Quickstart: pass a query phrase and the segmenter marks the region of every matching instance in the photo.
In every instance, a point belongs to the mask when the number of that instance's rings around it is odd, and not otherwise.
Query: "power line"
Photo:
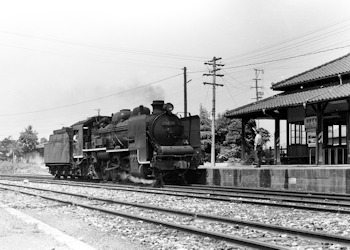
[[[295,62],[293,66],[282,66],[280,65],[285,65],[280,63],[282,61],[288,61],[288,59],[294,59],[294,63],[296,59],[295,57],[290,57],[286,58],[281,58],[274,60],[268,60],[260,62],[258,63],[263,64],[264,64],[264,68],[270,68],[269,71],[271,72],[276,71],[279,69],[287,69],[294,68],[294,69],[298,68],[303,69],[303,67],[298,67],[299,64],[295,64]],[[236,69],[240,68],[240,70],[235,70],[230,72],[226,71],[228,75],[229,74],[236,74],[240,72],[245,75],[248,73],[243,73],[249,70],[252,70],[244,67],[253,66],[257,65],[255,63],[251,63],[251,64],[240,65],[236,65],[239,67],[229,67],[232,68],[236,68]],[[305,54],[306,55],[315,55],[321,51],[315,51]],[[348,41],[344,41],[333,44],[332,46],[333,47],[340,44],[345,42],[349,42],[350,40]],[[324,47],[321,52],[324,51],[329,51],[325,49],[332,47],[331,46]],[[331,48],[331,50],[339,48],[344,48],[342,47],[339,47],[335,48]],[[277,64],[279,62],[278,66],[272,66]],[[303,58],[302,54],[299,58]],[[348,45],[344,47],[348,47],[350,45]],[[270,74],[270,78],[272,77]]]
[[[256,58],[268,56],[271,57],[272,55],[281,54],[281,52],[287,52],[287,54],[290,54],[290,52],[295,53],[295,49],[302,47],[302,51],[308,47],[316,48],[316,43],[320,42],[318,41],[324,42],[325,39],[330,38],[333,40],[331,41],[335,40],[334,36],[344,31],[334,33],[336,30],[332,31],[328,33],[332,33],[334,34],[328,34],[326,37],[325,34],[320,35],[298,42],[297,43],[288,45],[281,48],[276,49],[269,51],[263,52],[263,50],[257,54],[237,61],[229,63],[230,64],[238,63],[238,62],[244,60],[242,61],[252,60]],[[344,43],[344,39],[339,38],[342,42],[343,43]],[[345,30],[345,31],[349,30],[350,30],[350,27]],[[325,49],[323,48],[318,48],[321,49]],[[322,38],[317,38],[320,37]]]
[[[242,57],[246,55],[253,54],[256,52],[260,52],[260,51],[269,49],[275,47],[276,47],[289,42],[294,41],[303,37],[305,37],[316,33],[329,28],[348,21],[350,20],[350,18],[347,18],[347,19],[340,21],[337,22],[333,24],[328,25],[304,34],[297,36],[293,38],[288,39],[274,44],[266,46],[260,49],[257,49],[247,52],[233,56],[230,57],[226,60],[228,61]]]
[[[308,53],[295,56],[287,57],[278,59],[270,60],[259,62],[246,64],[229,67],[225,68],[226,69],[238,68],[255,65],[268,63],[273,62],[283,61],[297,58],[302,57],[304,57],[310,55],[318,54],[330,51],[341,49],[345,48],[350,47],[350,45],[345,45],[347,46],[343,46],[330,49],[318,51]]]
[[[225,86],[226,88],[232,99],[232,100],[236,106],[238,106],[230,90],[227,86],[226,84]],[[223,78],[222,79],[223,81],[229,84],[229,82]]]
[[[181,73],[156,81],[140,86],[130,89],[118,92],[108,95],[92,99],[67,105],[57,107],[46,109],[39,110],[26,112],[17,113],[7,114],[0,114],[0,116],[9,116],[20,115],[37,113],[55,110],[65,108],[87,103],[92,102],[103,99],[113,96],[122,94],[126,93],[139,89],[155,84],[160,82],[174,78],[183,74]]]
[[[82,46],[96,49],[105,50],[116,52],[128,53],[145,55],[152,56],[170,58],[187,60],[202,61],[204,58],[192,56],[182,55],[173,54],[156,52],[146,51],[131,49],[127,49],[117,48],[100,45],[91,44],[66,40],[58,38],[47,37],[40,35],[31,34],[27,34],[19,32],[5,30],[0,28],[0,32],[6,34],[25,37],[32,38],[49,41],[72,45],[77,46]]]
[[[10,44],[6,44],[0,43],[1,46],[9,47],[14,48],[30,51],[37,52],[45,54],[51,54],[66,57],[78,59],[86,59],[104,63],[120,64],[125,65],[125,64],[132,65],[136,65],[138,64],[149,67],[163,68],[170,69],[178,69],[178,67],[163,66],[165,65],[163,64],[161,65],[151,64],[148,62],[142,62],[130,60],[123,60],[123,62],[117,61],[113,61],[112,59],[106,58],[105,59],[101,58],[94,58],[90,56],[86,56],[84,53],[84,56],[79,56],[70,54],[66,54],[53,51],[44,50],[42,49],[28,48],[16,45]]]
[[[224,69],[223,68],[223,72],[231,78],[236,82],[242,86],[246,87],[246,86],[235,78]],[[225,81],[228,83],[230,82]]]

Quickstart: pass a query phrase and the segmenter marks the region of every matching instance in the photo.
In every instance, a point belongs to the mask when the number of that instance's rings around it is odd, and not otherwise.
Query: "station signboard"
[[[306,117],[304,120],[305,130],[307,134],[307,141],[308,147],[316,147],[317,138],[316,134],[317,122],[317,116],[309,116],[311,117]]]
[[[309,148],[314,147],[316,147],[316,143],[317,139],[316,135],[316,131],[311,131],[307,132],[307,143]]]
[[[309,116],[311,117],[306,117],[304,120],[305,129],[307,132],[310,131],[316,131],[317,125],[317,117],[315,116]]]

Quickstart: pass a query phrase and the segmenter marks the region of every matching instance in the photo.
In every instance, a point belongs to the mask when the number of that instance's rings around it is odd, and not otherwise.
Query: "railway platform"
[[[231,164],[223,163],[218,163],[213,167],[209,164],[205,164],[199,167],[199,183],[209,185],[233,187],[256,188],[261,188],[279,190],[307,191],[312,192],[325,192],[350,194],[350,165],[262,165],[261,168],[256,168],[252,165]]]

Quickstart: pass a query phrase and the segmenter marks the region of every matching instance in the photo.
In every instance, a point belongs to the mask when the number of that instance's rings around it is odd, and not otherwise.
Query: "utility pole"
[[[258,90],[262,88],[261,86],[258,86],[258,81],[262,79],[260,79],[258,78],[261,71],[262,74],[264,74],[264,70],[260,69],[254,69],[255,71],[255,79],[252,80],[255,80],[255,86],[250,88],[255,88],[256,96],[256,97],[252,99],[256,99],[257,102],[258,100],[262,98],[263,92]]]
[[[188,82],[187,79],[187,68],[185,67],[183,68],[184,72],[184,117],[187,117],[187,82],[188,84],[191,80],[191,78]]]
[[[219,64],[215,62],[222,59],[220,58],[213,57],[213,59],[205,64],[206,65],[210,65],[213,67],[213,71],[209,71],[209,74],[202,74],[205,76],[213,76],[213,82],[211,83],[203,82],[204,85],[208,84],[213,86],[213,90],[212,107],[212,129],[211,127],[212,133],[212,138],[211,157],[211,166],[214,167],[215,165],[215,118],[216,114],[215,113],[216,93],[216,86],[223,86],[223,84],[217,84],[216,81],[216,77],[221,77],[225,75],[215,73],[221,69],[216,67],[221,67],[225,65],[221,64]]]
[[[100,111],[101,109],[99,107],[98,109],[94,109],[98,112],[98,118],[100,115]]]
[[[187,68],[185,67],[183,68],[184,72],[184,117],[187,117]]]

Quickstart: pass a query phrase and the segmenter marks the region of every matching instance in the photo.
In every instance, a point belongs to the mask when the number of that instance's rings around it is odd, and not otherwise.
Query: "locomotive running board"
[[[106,149],[106,147],[102,148],[98,148],[90,149],[84,149],[81,151],[85,152],[89,152],[100,151],[105,151]]]
[[[110,150],[106,150],[106,152],[110,153],[111,152],[125,152],[130,150],[128,149],[114,149]]]

